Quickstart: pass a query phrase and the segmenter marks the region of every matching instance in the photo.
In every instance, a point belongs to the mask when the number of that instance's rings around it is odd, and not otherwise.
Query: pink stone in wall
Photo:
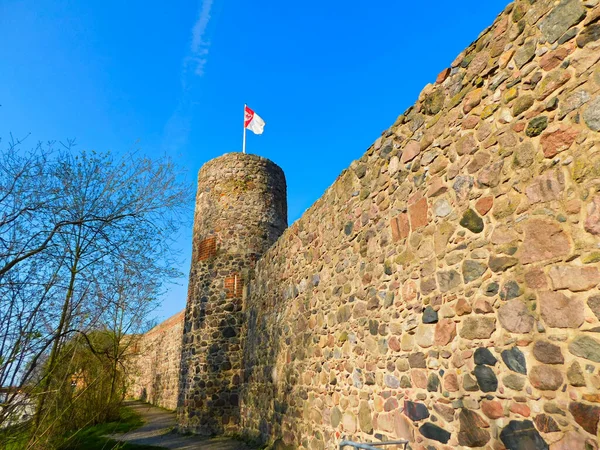
[[[429,184],[428,196],[433,197],[441,194],[447,191],[447,187],[444,182],[440,177],[437,176],[432,178]]]
[[[418,287],[415,281],[409,279],[403,284],[402,291],[402,298],[405,303],[410,303],[417,299],[419,295]]]
[[[464,366],[465,362],[465,358],[461,352],[454,352],[452,356],[452,364],[457,368]]]
[[[468,75],[475,76],[482,76],[490,60],[490,55],[489,51],[481,51],[476,53],[475,57],[471,61],[468,67],[467,71]]]
[[[465,129],[474,129],[477,125],[479,123],[479,119],[477,116],[473,115],[469,115],[463,122],[462,124],[462,128]]]
[[[375,416],[374,425],[375,428],[384,432],[389,433],[393,432],[394,428],[394,420],[392,414],[382,413]]]
[[[509,18],[507,16],[499,18],[494,28],[493,35],[496,39],[502,36],[506,31],[508,27],[509,22]]]
[[[433,406],[434,410],[440,414],[447,422],[452,422],[454,419],[454,412],[455,414],[454,408],[448,405],[444,404],[440,402],[436,402]]]
[[[533,316],[530,313],[525,303],[518,299],[512,299],[501,306],[498,310],[498,318],[502,326],[507,330],[514,333],[519,333],[523,334],[531,332],[535,321]]]
[[[463,111],[465,114],[470,112],[475,107],[480,104],[482,96],[482,89],[478,88],[468,93],[465,97],[463,103]]]
[[[468,301],[464,298],[460,298],[457,302],[455,309],[457,314],[460,316],[471,313],[472,312],[472,308]]]
[[[482,151],[478,151],[472,158],[470,162],[467,166],[467,171],[469,174],[473,174],[480,170],[484,166],[490,161],[490,154],[486,152]]]
[[[427,198],[422,198],[415,203],[409,206],[409,210],[411,229],[415,230],[422,227],[427,225],[428,221],[427,215],[428,211]]]
[[[546,202],[560,199],[563,191],[565,182],[563,173],[559,170],[555,171],[551,171],[540,176],[533,180],[533,181],[526,189],[526,194],[530,203]]]
[[[572,199],[565,202],[565,211],[569,214],[578,214],[581,210],[581,201],[578,199]]]
[[[567,235],[557,223],[535,218],[527,221],[524,226],[525,237],[523,243],[516,255],[522,264],[526,264],[567,256],[571,251],[571,244]]]
[[[407,213],[401,213],[401,214],[391,219],[392,237],[394,242],[404,239],[410,234],[410,225]]]
[[[398,407],[398,402],[396,398],[392,397],[386,400],[383,407],[386,412],[393,411],[397,409]]]
[[[597,45],[593,47],[589,45],[582,51],[576,52],[571,59],[570,57],[571,66],[575,69],[577,74],[582,74],[595,64],[600,60],[600,52],[598,52]]]
[[[384,432],[392,434],[394,438],[402,439],[406,439],[412,442],[414,441],[413,429],[408,419],[403,416],[399,410],[397,410],[390,413],[382,413],[377,416],[376,424],[378,429]]]
[[[456,324],[450,319],[441,319],[435,326],[435,330],[434,345],[446,345],[453,341],[456,336]]]
[[[411,378],[413,385],[413,387],[418,388],[425,389],[427,386],[427,374],[425,370],[421,369],[412,369],[411,372]]]
[[[544,272],[541,268],[537,268],[529,271],[525,274],[525,282],[529,288],[534,289],[547,290],[548,283]]]
[[[450,74],[451,70],[450,68],[447,68],[443,70],[438,74],[436,81],[437,84],[440,84],[444,82]]]
[[[460,155],[472,154],[476,152],[479,147],[472,133],[470,133],[465,135],[458,139],[456,143],[456,152]]]
[[[566,266],[562,265],[551,267],[548,273],[552,284],[552,289],[556,290],[561,289],[567,289],[574,292],[585,291],[594,287],[600,283],[600,272],[597,267],[589,266],[585,267],[573,266]]]
[[[513,229],[505,226],[499,226],[494,229],[491,238],[491,242],[498,245],[510,243],[515,241],[518,239],[518,235],[516,233]]]
[[[485,122],[481,124],[476,133],[477,140],[481,142],[485,141],[495,130],[495,126],[494,128],[490,123]],[[495,142],[496,142],[496,138],[495,137],[491,140]]]
[[[503,417],[504,413],[502,405],[500,401],[494,400],[483,400],[481,403],[481,408],[483,412],[488,418],[493,419],[497,419]]]
[[[559,328],[577,328],[584,322],[584,305],[582,300],[572,299],[559,292],[552,292],[548,291],[539,293],[540,310],[542,318],[547,326]]]
[[[513,402],[510,406],[510,411],[516,414],[518,414],[524,417],[529,417],[531,412],[529,407],[526,404],[522,403]]]
[[[578,433],[575,431],[570,431],[565,434],[563,438],[556,442],[551,444],[549,448],[551,450],[587,450],[591,447],[586,447],[586,437],[582,434]]]
[[[534,387],[541,390],[556,390],[560,388],[563,382],[563,376],[561,372],[554,367],[546,365],[539,365],[532,368],[529,374],[529,379]]]
[[[585,223],[585,230],[590,233],[596,235],[600,235],[600,195],[596,195],[588,206],[587,209],[587,217]]]
[[[550,71],[559,65],[569,53],[568,49],[564,47],[559,47],[556,51],[548,53],[540,58],[540,62],[539,63],[541,68],[546,71]]]
[[[420,142],[412,140],[404,147],[401,157],[400,162],[405,163],[412,161],[420,153],[421,149]]]
[[[459,389],[459,384],[458,379],[456,374],[452,373],[449,373],[444,376],[444,389],[450,392],[457,392]]]
[[[503,147],[516,147],[519,142],[519,138],[517,134],[505,129],[501,134],[497,135],[497,139],[499,144]]]
[[[496,187],[500,182],[504,163],[504,159],[493,163],[487,166],[480,171],[477,181],[479,187]]]
[[[353,414],[349,413],[344,413],[342,420],[343,430],[349,433],[354,433],[356,430],[356,418]]]
[[[558,153],[569,149],[579,134],[579,130],[576,128],[570,127],[566,125],[560,125],[559,127],[546,132],[541,136],[540,141],[543,151],[544,156],[547,158],[551,158],[558,154]]]
[[[473,304],[473,310],[475,313],[482,314],[487,314],[493,312],[493,308],[487,300],[483,298],[477,298]]]
[[[399,341],[397,337],[395,336],[393,336],[389,339],[388,344],[389,348],[393,351],[397,351],[396,352],[401,350],[401,346]]]
[[[493,205],[493,196],[487,196],[481,198],[476,202],[475,207],[476,211],[482,216],[485,216],[491,209]]]

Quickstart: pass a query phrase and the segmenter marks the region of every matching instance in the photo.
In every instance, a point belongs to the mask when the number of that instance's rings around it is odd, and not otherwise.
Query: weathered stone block
[[[536,359],[541,362],[547,364],[564,364],[564,358],[560,347],[547,341],[536,341],[533,347],[533,354]]]
[[[585,10],[579,0],[562,0],[538,25],[544,37],[548,42],[553,43],[559,39],[568,29],[581,21],[585,16]]]
[[[600,341],[588,336],[584,335],[580,335],[573,340],[569,346],[569,351],[573,354],[595,362],[600,362]]]
[[[543,450],[548,450],[548,445],[539,434],[534,425],[530,420],[519,421],[511,420],[508,425],[503,428],[500,434],[500,438],[508,450],[526,450],[530,449]]]
[[[423,198],[411,205],[409,205],[409,212],[411,228],[413,230],[426,226],[428,222],[428,207],[426,198]]]
[[[419,428],[420,433],[426,438],[430,439],[446,444],[450,439],[450,433],[436,425],[432,423],[428,422],[424,424]]]
[[[547,291],[540,293],[540,308],[541,316],[547,326],[561,328],[577,328],[584,322],[584,308],[583,301],[576,299],[572,299],[559,292],[553,292]]]
[[[574,292],[585,291],[597,286],[600,282],[600,272],[597,267],[561,266],[552,266],[548,272],[548,273],[554,290],[567,289]]]
[[[557,390],[562,386],[563,380],[562,373],[557,369],[551,366],[539,365],[533,367],[530,372],[529,377],[532,385],[536,388],[542,390]]]
[[[490,433],[483,428],[489,428],[489,424],[479,416],[476,412],[463,408],[459,414],[460,430],[458,436],[459,445],[470,447],[483,447],[490,439]]]
[[[496,328],[496,321],[494,317],[478,316],[471,316],[466,318],[463,322],[459,332],[460,336],[466,339],[485,339],[489,338]]]
[[[502,351],[501,354],[502,359],[509,369],[515,372],[523,374],[527,374],[526,360],[522,352],[516,347],[511,347],[513,348]]]
[[[569,410],[575,419],[576,422],[586,431],[594,436],[596,436],[598,432],[598,424],[600,420],[600,407],[577,402],[571,402],[569,405]]]
[[[517,252],[517,256],[522,264],[527,264],[562,257],[568,255],[571,250],[571,244],[566,234],[560,226],[556,223],[537,218],[528,220],[524,225],[525,238],[523,243]]]
[[[503,327],[503,328],[514,333],[528,333],[532,330],[535,321],[533,316],[530,313],[525,303],[518,299],[514,299],[507,302],[498,309],[498,319]]]

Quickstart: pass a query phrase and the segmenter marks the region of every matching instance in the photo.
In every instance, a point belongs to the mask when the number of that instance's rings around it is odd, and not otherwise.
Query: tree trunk
[[[70,278],[68,287],[61,313],[60,319],[53,342],[48,362],[46,373],[42,385],[42,389],[35,417],[35,425],[34,432],[31,439],[35,441],[44,413],[44,409],[52,382],[54,378],[53,373],[58,358],[62,336],[67,327],[68,323],[69,309],[74,291],[77,272],[79,259],[79,245],[76,247],[74,263],[70,270]]]

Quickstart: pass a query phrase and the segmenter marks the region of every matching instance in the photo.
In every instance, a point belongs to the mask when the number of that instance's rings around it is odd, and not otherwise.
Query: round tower
[[[282,169],[266,158],[242,153],[229,153],[205,163],[199,171],[193,234],[193,248],[184,325],[178,409],[179,430],[209,435],[235,430],[239,420],[239,391],[242,381],[242,329],[244,313],[244,298],[249,274],[258,258],[274,243],[287,227],[286,181]]]

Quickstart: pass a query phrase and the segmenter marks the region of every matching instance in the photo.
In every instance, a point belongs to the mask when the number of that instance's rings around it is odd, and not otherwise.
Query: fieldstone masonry
[[[190,289],[184,329],[179,406],[180,428],[196,432],[236,432],[283,449],[333,449],[342,438],[357,440],[408,438],[411,449],[481,448],[499,450],[598,450],[600,411],[600,61],[600,5],[598,0],[519,0],[509,5],[490,27],[421,93],[418,100],[346,171],[306,213],[279,237],[285,226],[285,194],[283,175],[270,161],[247,155],[229,154],[207,163],[200,172]],[[216,236],[216,254],[204,260],[198,257],[199,242]],[[258,166],[270,174],[253,179]],[[242,279],[241,296],[235,282],[234,274]]]
[[[183,324],[184,315],[183,311],[161,323],[142,336],[133,336],[130,349],[132,355],[131,362],[128,366],[130,383],[128,389],[128,395],[171,410],[176,409],[179,390],[179,381]]]
[[[254,155],[229,153],[206,163],[199,172],[194,229],[194,245],[182,345],[178,421],[181,430],[210,435],[225,432],[237,432],[240,424],[240,389],[243,383],[243,367],[242,363],[244,310],[244,288],[250,280],[250,272],[259,258],[279,237],[287,226],[286,182],[282,170],[269,160]]]

